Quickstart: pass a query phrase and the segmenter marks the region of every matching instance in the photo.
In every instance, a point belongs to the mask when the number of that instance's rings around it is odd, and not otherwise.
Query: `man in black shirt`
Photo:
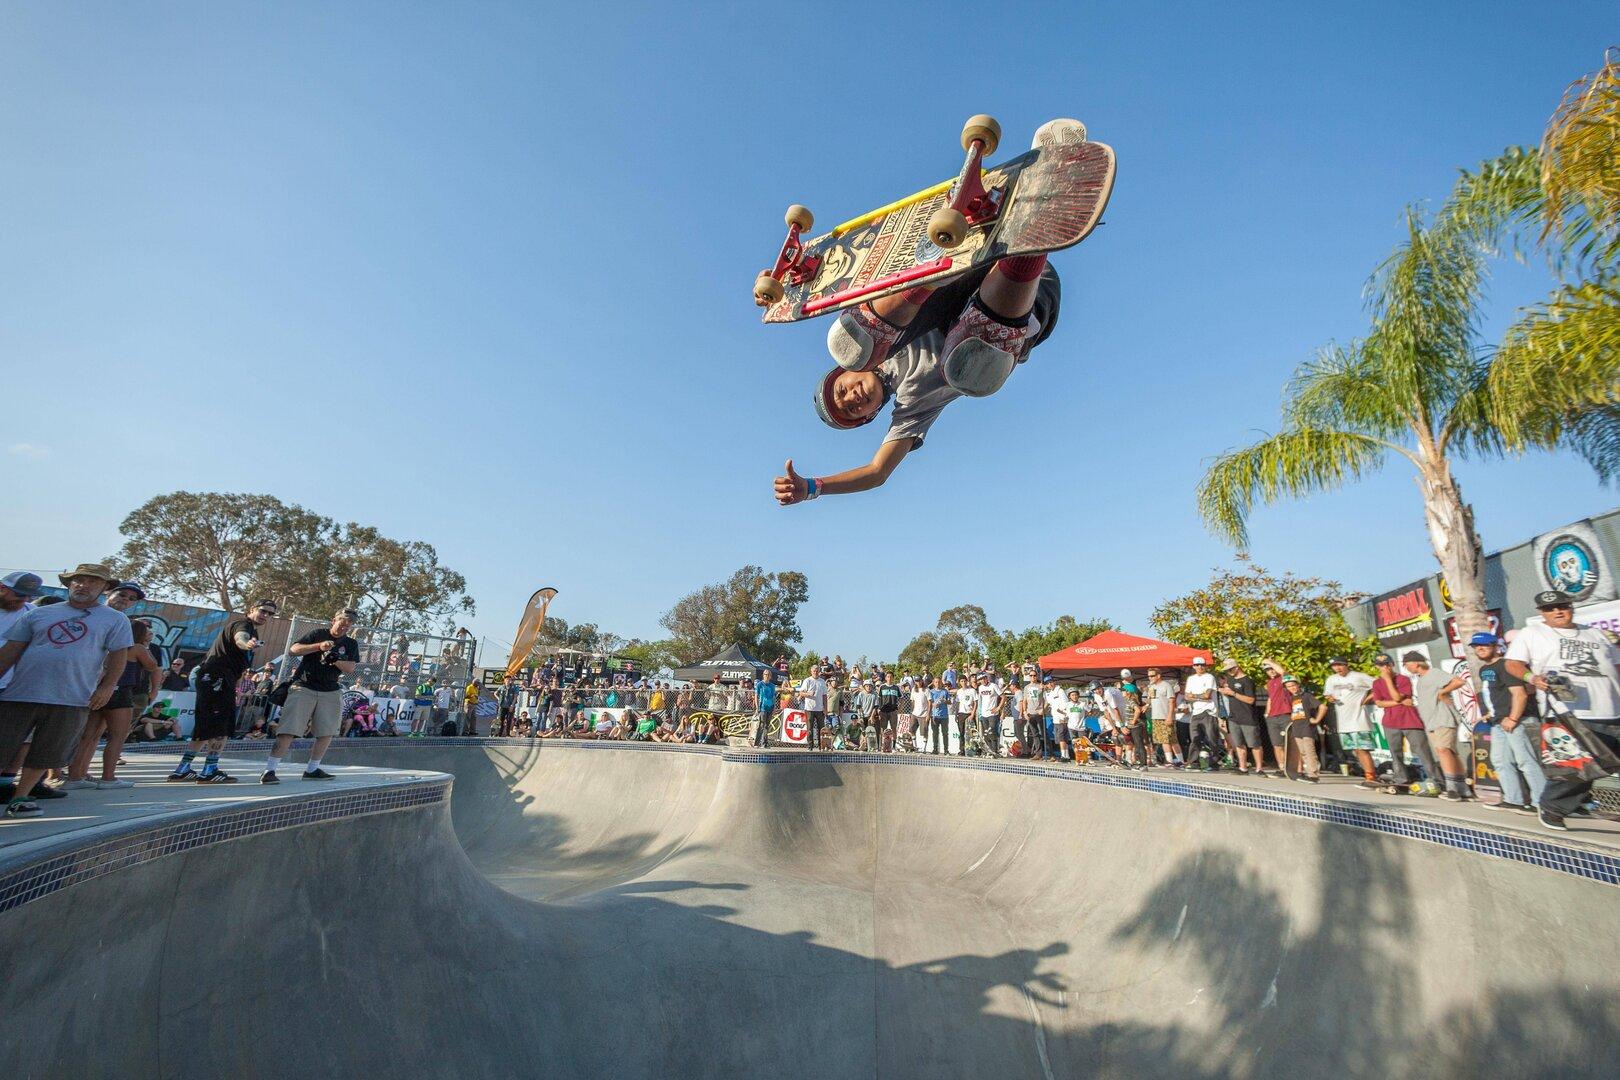
[[[337,734],[342,718],[342,695],[339,681],[340,675],[354,672],[359,660],[358,644],[348,633],[358,616],[354,609],[343,609],[335,614],[329,628],[318,628],[305,634],[289,647],[288,653],[300,658],[282,712],[277,738],[261,778],[261,784],[279,783],[276,770],[294,740],[309,731],[315,738],[303,777],[307,780],[333,779],[332,775],[321,769],[320,764],[333,736]]]
[[[1508,672],[1499,637],[1483,632],[1472,635],[1470,644],[1481,663],[1480,674],[1489,723],[1490,759],[1502,788],[1502,800],[1498,803],[1481,802],[1480,806],[1535,812],[1546,784],[1546,777],[1524,722],[1538,719],[1536,698],[1523,679]],[[1525,787],[1528,781],[1530,796],[1527,803]]]
[[[193,737],[176,769],[168,778],[171,783],[194,780],[199,783],[235,783],[236,779],[218,769],[219,752],[224,740],[234,732],[236,713],[235,688],[238,680],[251,664],[253,652],[260,644],[260,629],[278,610],[273,600],[260,600],[252,606],[246,618],[228,621],[196,670],[195,723]],[[197,752],[206,745],[207,754],[202,772],[195,775],[191,766]]]
[[[1248,772],[1248,750],[1254,751],[1254,774],[1263,775],[1263,759],[1265,736],[1255,714],[1257,690],[1254,680],[1247,675],[1235,659],[1228,659],[1223,662],[1223,674],[1218,683],[1218,693],[1226,700],[1228,707],[1228,737],[1236,756],[1239,774]]]
[[[169,691],[185,691],[190,689],[189,681],[185,671],[185,662],[183,658],[177,656],[170,663],[162,683],[162,690]]]

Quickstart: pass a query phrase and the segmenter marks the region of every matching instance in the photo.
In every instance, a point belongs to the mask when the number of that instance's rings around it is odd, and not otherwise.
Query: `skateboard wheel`
[[[967,219],[962,213],[947,206],[935,212],[930,218],[928,224],[928,233],[931,240],[943,250],[951,250],[959,246],[966,237],[968,226]]]
[[[797,225],[801,233],[807,233],[812,228],[814,220],[812,213],[808,208],[798,204],[793,204],[787,210],[785,216],[785,224],[790,227]]]
[[[780,301],[785,293],[782,283],[767,272],[763,272],[757,277],[754,289],[754,298],[757,306],[765,307]]]
[[[995,119],[987,115],[980,114],[972,117],[966,122],[962,131],[961,142],[964,151],[970,151],[973,141],[978,140],[984,143],[984,156],[988,157],[996,151],[1001,134],[1000,125]]]

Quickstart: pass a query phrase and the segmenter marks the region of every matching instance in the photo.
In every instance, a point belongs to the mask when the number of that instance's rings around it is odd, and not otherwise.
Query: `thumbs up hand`
[[[804,501],[808,493],[808,485],[806,480],[795,472],[792,460],[788,458],[784,467],[784,475],[778,476],[774,482],[774,494],[779,504],[785,506]]]

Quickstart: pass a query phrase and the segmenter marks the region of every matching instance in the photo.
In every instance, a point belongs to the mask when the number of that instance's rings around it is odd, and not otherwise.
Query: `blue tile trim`
[[[697,746],[613,741],[436,737],[417,739],[363,740],[356,750],[369,746],[531,746],[600,752],[676,752],[721,755],[727,763],[792,765],[843,764],[988,770],[1123,788],[1299,817],[1432,843],[1559,871],[1607,884],[1620,886],[1620,856],[1574,843],[1560,843],[1402,812],[1381,810],[1330,799],[1277,794],[1219,785],[1004,760],[984,761],[925,754],[877,754],[857,752],[807,753],[799,749]],[[269,741],[227,743],[228,755],[270,747]],[[174,751],[175,745],[159,743],[126,748],[126,752]],[[310,740],[299,740],[294,746],[307,746]]]
[[[1217,785],[1009,761],[991,762],[922,754],[881,754],[850,752],[805,753],[801,751],[727,750],[725,760],[753,764],[863,764],[880,766],[952,768],[1010,773],[1142,791],[1292,816],[1423,841],[1563,872],[1609,885],[1620,885],[1620,856],[1592,848],[1495,831],[1419,815],[1386,811],[1324,798],[1299,797]]]
[[[85,844],[83,833],[70,833],[48,839],[62,841],[49,851],[21,853],[9,859],[0,858],[0,913],[80,883],[173,854],[271,831],[445,804],[450,797],[451,777],[434,777],[319,796],[274,798],[244,806],[191,808],[158,823],[135,819],[113,837],[98,829],[100,839]]]

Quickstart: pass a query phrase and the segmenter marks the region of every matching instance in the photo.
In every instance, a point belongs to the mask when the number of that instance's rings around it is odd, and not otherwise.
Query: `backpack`
[[[446,720],[441,727],[440,735],[446,737],[453,737],[458,735],[457,723],[453,720]]]

